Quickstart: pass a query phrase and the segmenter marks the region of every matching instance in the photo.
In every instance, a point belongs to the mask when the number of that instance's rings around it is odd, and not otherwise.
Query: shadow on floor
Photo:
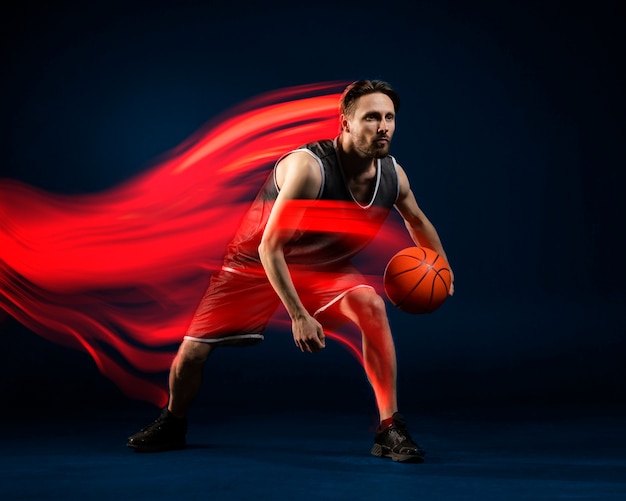
[[[244,500],[354,499],[363,500],[397,499],[442,500],[552,500],[557,499],[626,500],[626,413],[621,410],[585,411],[562,409],[549,411],[529,410],[503,413],[449,412],[426,416],[407,416],[413,435],[428,452],[426,464],[401,464],[369,456],[374,425],[367,416],[347,413],[336,414],[304,411],[276,414],[234,414],[218,417],[196,412],[190,423],[189,446],[186,450],[155,454],[140,454],[125,448],[125,437],[152,420],[157,413],[146,410],[40,419],[26,418],[5,424],[0,447],[0,500],[96,499],[101,500],[181,499]]]

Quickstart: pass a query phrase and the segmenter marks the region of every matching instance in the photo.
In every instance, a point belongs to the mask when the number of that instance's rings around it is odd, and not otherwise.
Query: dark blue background
[[[392,152],[406,169],[420,203],[439,230],[456,273],[457,295],[431,316],[414,317],[390,310],[399,354],[401,407],[426,408],[562,403],[590,405],[622,403],[625,393],[624,215],[625,159],[623,21],[615,2],[602,1],[583,6],[553,2],[412,2],[334,1],[257,3],[181,1],[175,2],[98,2],[42,6],[28,1],[2,7],[2,74],[0,100],[0,173],[52,191],[70,193],[93,192],[111,187],[148,167],[153,159],[181,143],[210,119],[235,104],[269,90],[313,82],[381,78],[397,87],[403,102]],[[370,390],[356,361],[335,344],[317,356],[305,356],[294,350],[288,332],[272,333],[261,347],[241,351],[223,350],[211,359],[200,405],[373,408]],[[9,409],[130,405],[118,389],[100,375],[87,355],[55,346],[6,318],[0,325],[6,370],[0,385]]]

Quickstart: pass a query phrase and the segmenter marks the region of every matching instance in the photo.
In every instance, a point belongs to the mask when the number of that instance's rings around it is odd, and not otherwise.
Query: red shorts
[[[195,313],[185,338],[191,340],[219,345],[248,345],[255,344],[263,340],[265,328],[280,304],[280,300],[262,269],[254,272],[242,271],[224,267],[214,275]],[[318,316],[328,311],[351,290],[362,287],[372,288],[352,265],[346,265],[332,272],[291,271],[291,276],[299,296],[308,312],[314,316]]]

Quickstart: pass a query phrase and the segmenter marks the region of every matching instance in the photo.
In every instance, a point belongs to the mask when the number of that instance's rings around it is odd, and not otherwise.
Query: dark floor
[[[370,416],[299,411],[295,413],[255,414],[236,412],[218,417],[199,411],[193,415],[187,450],[156,454],[135,453],[125,447],[125,438],[154,417],[156,412],[142,409],[115,413],[82,414],[55,420],[28,418],[16,424],[5,423],[0,449],[0,500],[100,499],[105,500],[167,499],[260,500],[336,499],[361,500],[403,499],[430,500],[626,500],[626,411],[601,409],[580,411],[575,409],[544,410],[443,412],[426,416],[407,415],[413,435],[428,452],[426,464],[401,464],[369,456],[373,424]]]

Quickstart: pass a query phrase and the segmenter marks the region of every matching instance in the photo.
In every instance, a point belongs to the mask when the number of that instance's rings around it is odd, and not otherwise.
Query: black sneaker
[[[379,428],[375,437],[375,442],[371,451],[372,455],[379,457],[390,457],[393,461],[406,462],[423,462],[425,453],[412,439],[406,428],[406,425],[402,416],[396,412],[392,417],[393,421],[391,425],[383,429]]]
[[[128,438],[127,446],[141,452],[157,452],[184,448],[186,444],[187,421],[186,418],[178,418],[173,415],[165,408],[161,415],[152,423],[135,434]]]

